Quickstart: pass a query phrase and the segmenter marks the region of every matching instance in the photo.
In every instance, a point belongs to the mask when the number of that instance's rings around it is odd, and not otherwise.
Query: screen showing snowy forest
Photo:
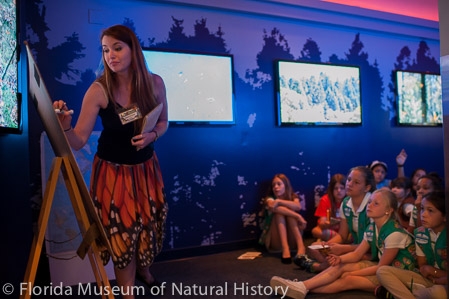
[[[440,75],[434,74],[427,74],[414,72],[400,71],[396,72],[397,93],[398,123],[404,125],[413,125],[428,126],[441,125],[443,116],[442,113],[442,98],[441,79]]]
[[[310,63],[294,61],[277,61],[278,97],[278,121],[279,125],[309,124],[322,125],[362,124],[361,109],[360,76],[359,67],[350,66]]]
[[[233,97],[232,56],[222,55],[213,55],[181,52],[177,52],[153,50],[144,50],[144,56],[150,70],[162,77],[166,85],[168,106],[168,117],[170,122],[181,123],[234,124]]]
[[[16,26],[17,22],[16,17],[16,1],[10,0],[0,0],[0,16],[3,24],[0,27],[0,47],[1,51],[0,58],[0,71],[1,75],[0,82],[0,131],[19,129],[19,106],[17,92],[17,84],[18,72],[16,56],[17,41],[16,38]]]

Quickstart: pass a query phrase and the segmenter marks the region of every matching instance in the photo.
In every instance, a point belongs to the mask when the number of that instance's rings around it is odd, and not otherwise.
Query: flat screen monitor
[[[0,133],[21,133],[21,98],[18,92],[18,68],[17,64],[18,60],[17,49],[18,7],[19,1],[15,0],[2,0],[0,6],[0,17],[2,21],[0,28],[0,76]]]
[[[360,73],[359,67],[355,66],[280,60],[276,62],[277,99],[278,125],[284,126],[293,125],[360,125],[362,121],[361,96]]]
[[[181,124],[234,124],[233,59],[232,55],[223,55],[203,53],[184,52],[168,50],[150,49],[144,49],[143,53],[150,71],[161,76],[165,82],[167,94],[168,108],[168,118],[170,123]]]
[[[397,102],[397,119],[399,125],[420,126],[438,126],[442,125],[443,114],[442,113],[442,96],[441,79],[440,75],[416,72],[402,71],[396,71],[395,76],[396,80]]]

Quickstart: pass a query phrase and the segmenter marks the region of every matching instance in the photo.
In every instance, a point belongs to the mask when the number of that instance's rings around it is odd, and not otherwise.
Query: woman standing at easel
[[[162,177],[158,160],[154,148],[154,142],[167,131],[168,125],[166,92],[164,83],[161,77],[148,71],[138,39],[132,30],[122,25],[115,25],[104,30],[101,35],[101,43],[103,51],[102,59],[104,70],[87,91],[84,97],[79,117],[75,127],[71,126],[71,116],[65,102],[61,100],[53,102],[53,107],[60,110],[59,119],[70,144],[75,150],[82,148],[86,143],[93,130],[97,117],[101,118],[103,127],[94,160],[90,186],[90,192],[96,208],[112,247],[112,252],[104,251],[100,254],[105,264],[112,256],[117,283],[125,292],[135,285],[136,274],[149,288],[158,284],[149,269],[156,256],[162,248],[167,208]],[[141,134],[142,117],[162,102],[163,108],[155,127],[152,131]],[[124,294],[122,298],[134,298],[134,293]]]

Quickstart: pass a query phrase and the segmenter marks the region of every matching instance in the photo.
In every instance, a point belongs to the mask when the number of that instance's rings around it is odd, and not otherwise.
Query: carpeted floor
[[[270,278],[275,275],[291,279],[304,280],[314,275],[301,270],[294,264],[286,265],[281,263],[279,255],[263,252],[261,257],[245,260],[238,259],[239,256],[248,252],[261,251],[260,248],[248,248],[233,251],[177,260],[157,262],[152,267],[152,271],[159,281],[165,283],[164,294],[155,297],[160,298],[184,298],[190,295],[194,298],[280,298],[273,294],[269,286]],[[376,298],[373,294],[361,291],[350,291],[337,294],[316,294],[310,293],[306,298],[359,299],[369,299]],[[155,293],[161,289],[153,289]],[[147,293],[151,292],[146,288]]]
[[[272,290],[269,286],[271,277],[275,275],[291,279],[306,280],[314,275],[300,269],[294,264],[285,265],[281,263],[280,254],[267,253],[262,247],[252,246],[233,248],[229,250],[204,253],[193,250],[187,258],[175,258],[162,254],[151,268],[153,275],[162,283],[162,287],[148,288],[136,280],[136,288],[130,291],[138,298],[169,298],[173,299],[182,298],[219,299],[232,298],[264,298],[268,299],[281,298],[272,294]],[[309,293],[307,298],[314,299],[372,299],[376,297],[371,293],[360,291],[347,291],[336,294],[319,294]],[[101,298],[101,292],[96,289],[96,284],[84,285],[83,293],[91,295],[79,295],[79,290],[74,289],[71,295],[57,294],[41,296],[34,294],[31,298],[73,298],[96,299]],[[42,285],[49,285],[46,281],[47,272],[45,265],[39,268],[39,275]],[[254,259],[238,259],[238,257],[249,252],[261,252],[261,256]],[[111,286],[116,287],[116,282],[112,279]],[[121,299],[120,294],[114,298]]]

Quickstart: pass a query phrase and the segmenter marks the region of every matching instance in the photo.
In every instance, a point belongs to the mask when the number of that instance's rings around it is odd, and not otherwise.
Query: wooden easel
[[[38,221],[38,231],[34,237],[25,275],[24,283],[31,282],[31,288],[35,280],[39,260],[43,245],[45,232],[48,224],[51,208],[58,180],[59,173],[62,172],[65,183],[79,227],[83,236],[83,240],[77,252],[80,257],[84,259],[86,252],[89,258],[98,287],[104,290],[109,290],[108,295],[102,294],[102,298],[114,298],[106,272],[99,256],[99,252],[95,240],[99,234],[97,223],[90,223],[87,213],[82,200],[80,191],[76,182],[75,175],[69,157],[54,157],[44,194],[43,201]],[[20,298],[31,298],[31,290],[27,290],[25,294],[21,294]]]

